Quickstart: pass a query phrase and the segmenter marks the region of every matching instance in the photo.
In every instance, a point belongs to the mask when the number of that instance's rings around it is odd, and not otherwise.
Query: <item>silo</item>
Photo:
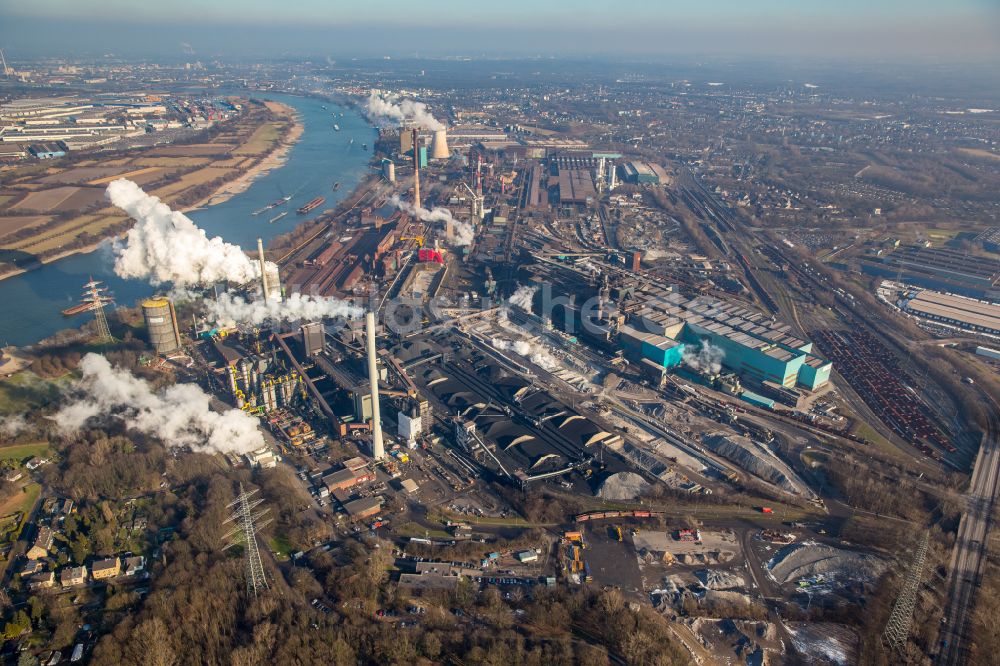
[[[141,305],[149,337],[149,341],[158,354],[165,354],[177,351],[182,347],[176,321],[176,316],[173,305],[168,299],[160,297],[146,300]]]
[[[450,152],[447,145],[447,130],[443,128],[434,131],[433,136],[431,150],[431,159],[448,159],[450,156]]]
[[[392,183],[396,183],[395,171],[395,167],[394,162],[388,159],[384,159],[382,163],[383,171],[383,176],[388,182]]]

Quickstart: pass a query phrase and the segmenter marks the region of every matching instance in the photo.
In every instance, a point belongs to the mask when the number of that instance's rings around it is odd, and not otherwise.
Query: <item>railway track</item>
[[[985,395],[989,403],[988,424],[971,478],[967,509],[962,517],[952,554],[948,580],[948,601],[944,617],[945,624],[940,637],[940,649],[934,662],[940,666],[964,664],[968,662],[974,601],[981,583],[986,555],[986,547],[1000,476],[1000,409],[989,395]]]
[[[377,181],[363,193],[354,204],[345,210],[336,214],[328,221],[320,226],[319,230],[292,248],[276,261],[279,266],[283,266],[290,262],[295,261],[297,255],[305,249],[321,235],[329,231],[335,221],[339,220],[353,211],[360,205],[370,203],[377,195],[376,191],[380,190],[378,181]]]

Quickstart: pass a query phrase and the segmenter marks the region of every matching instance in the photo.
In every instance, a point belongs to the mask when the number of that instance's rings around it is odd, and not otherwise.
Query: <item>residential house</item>
[[[30,560],[36,560],[46,557],[50,552],[53,546],[54,534],[51,528],[43,526],[39,528],[38,533],[32,547],[27,550],[26,557]]]
[[[65,567],[60,573],[59,579],[62,587],[64,588],[76,586],[84,584],[88,578],[88,573],[86,567],[80,566],[78,567]]]
[[[118,576],[121,571],[121,562],[118,557],[111,557],[93,562],[91,566],[91,575],[95,580],[99,580],[111,578]]]
[[[52,571],[46,571],[37,573],[28,578],[28,587],[30,590],[45,589],[52,588],[55,583],[55,573]]]
[[[145,558],[142,556],[133,556],[125,559],[125,576],[133,576],[145,570]]]

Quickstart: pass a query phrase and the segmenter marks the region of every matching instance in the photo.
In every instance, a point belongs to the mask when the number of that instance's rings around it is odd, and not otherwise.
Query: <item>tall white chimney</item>
[[[268,287],[265,257],[262,240],[259,236],[257,240],[257,245],[259,260],[259,265],[261,277],[261,281],[263,301],[266,305],[268,296]]]
[[[375,313],[370,311],[366,315],[367,348],[368,367],[371,389],[372,429],[372,457],[379,460],[385,456],[383,438],[380,417],[380,409],[378,387],[378,374],[376,360],[375,329]]]

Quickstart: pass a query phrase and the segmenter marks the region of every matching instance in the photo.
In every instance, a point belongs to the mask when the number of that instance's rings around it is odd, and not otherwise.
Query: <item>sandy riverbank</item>
[[[293,124],[287,133],[271,151],[243,174],[232,180],[225,183],[209,196],[184,210],[186,212],[221,203],[247,190],[256,179],[268,173],[273,169],[283,166],[291,149],[299,140],[304,132],[304,125],[301,121],[301,115],[292,107],[281,102],[265,102],[270,110],[292,117]]]
[[[212,193],[192,206],[184,208],[182,212],[188,212],[222,203],[234,196],[247,190],[256,179],[283,165],[291,148],[298,142],[304,132],[304,125],[298,112],[291,106],[276,102],[267,102],[268,107],[292,118],[293,124],[284,137],[276,144],[274,148],[254,165],[238,177],[223,184]],[[125,237],[123,233],[109,236],[88,245],[59,252],[40,259],[37,264],[29,268],[21,268],[0,272],[0,280],[16,276],[76,254],[85,254],[95,251],[111,239]]]

